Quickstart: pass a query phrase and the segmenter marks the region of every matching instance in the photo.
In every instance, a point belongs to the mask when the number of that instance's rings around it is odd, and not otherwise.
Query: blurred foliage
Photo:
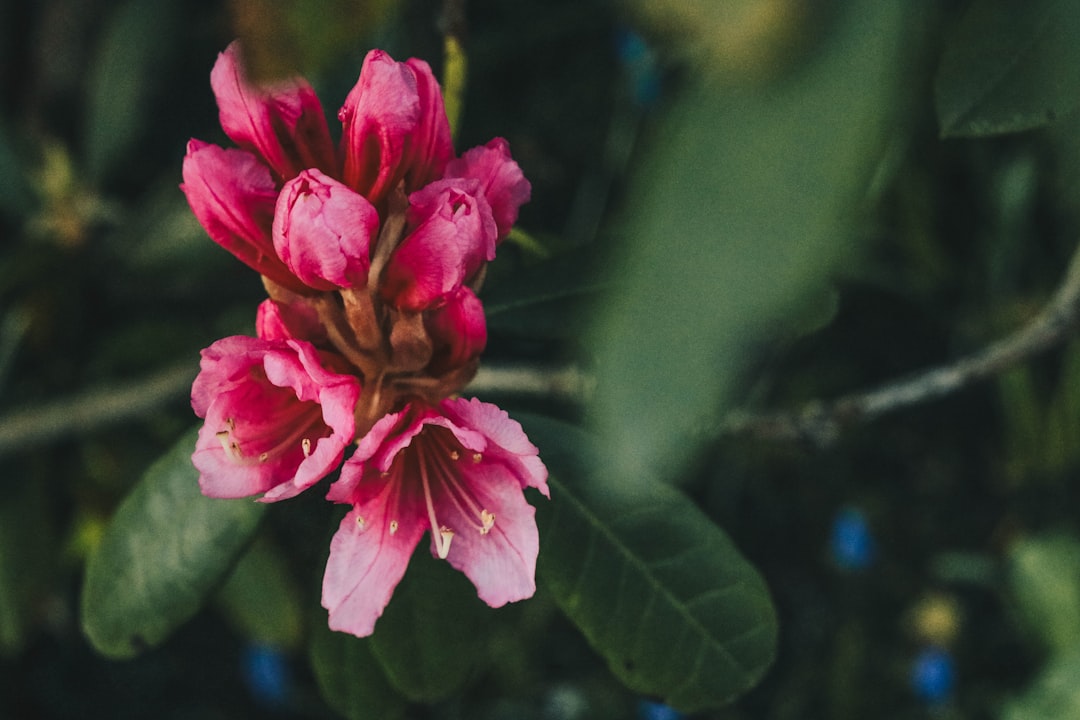
[[[95,412],[87,396],[187,361],[220,335],[250,330],[260,282],[207,240],[177,189],[185,143],[192,136],[223,142],[207,77],[217,52],[241,35],[257,75],[309,74],[332,115],[372,46],[424,58],[459,87],[458,149],[504,135],[534,187],[516,242],[504,244],[483,291],[491,330],[486,362],[549,366],[572,362],[596,371],[596,404],[567,404],[525,393],[498,400],[523,418],[554,471],[552,503],[535,498],[543,532],[538,595],[528,602],[489,613],[457,572],[418,556],[372,640],[329,632],[317,596],[333,510],[317,498],[275,508],[202,500],[184,449],[193,420],[182,386],[155,410],[0,454],[0,716],[82,718],[88,706],[109,717],[627,718],[646,694],[707,718],[1070,718],[1078,712],[1080,600],[1080,348],[1075,341],[960,394],[853,431],[824,452],[767,441],[711,439],[707,428],[733,406],[788,407],[874,385],[962,355],[1027,322],[1051,293],[1078,237],[1077,10],[1065,1],[928,3],[808,4],[785,0],[460,2],[460,18],[429,2],[47,0],[38,4],[1,1],[0,21],[0,416],[67,399],[72,416]],[[295,671],[295,688],[274,707],[245,681],[245,647],[278,647]],[[869,554],[850,562],[851,517]],[[107,660],[90,648],[124,656],[152,644],[135,662]],[[587,417],[603,439],[599,444],[574,424]],[[719,670],[728,652],[745,674]]]
[[[936,86],[937,110],[943,136],[986,136],[1044,126],[1071,113],[1080,101],[1080,19],[1071,3],[1058,0],[1040,0],[1019,5],[1002,0],[976,0],[967,8],[943,54]]]

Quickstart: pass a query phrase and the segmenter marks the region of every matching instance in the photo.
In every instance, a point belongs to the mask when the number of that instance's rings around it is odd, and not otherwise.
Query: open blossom
[[[291,497],[317,482],[341,462],[346,445],[352,441],[354,429],[354,409],[360,390],[358,379],[325,369],[315,348],[307,343],[293,340],[275,341],[237,336],[221,339],[202,352],[201,370],[192,388],[192,402],[195,413],[206,420],[198,436],[193,462],[199,472],[202,491],[210,497],[233,498],[262,494],[265,502]]]
[[[278,501],[298,494],[341,467],[327,499],[353,506],[334,538],[322,592],[332,627],[362,636],[371,633],[422,535],[429,533],[433,553],[468,575],[483,601],[495,606],[532,596],[538,543],[534,512],[522,493],[529,486],[547,495],[546,470],[519,425],[494,405],[454,397],[474,376],[488,334],[479,291],[485,267],[509,232],[532,189],[501,137],[455,157],[440,88],[427,64],[414,58],[402,63],[375,49],[366,57],[357,82],[338,113],[343,135],[335,148],[319,99],[307,82],[297,77],[261,87],[247,81],[236,42],[220,54],[210,77],[225,134],[239,147],[228,149],[191,139],[183,165],[183,190],[195,215],[213,240],[261,275],[269,296],[256,313],[257,337],[226,337],[203,351],[201,370],[191,392],[194,411],[205,420],[193,458],[205,495]]]
[[[329,492],[328,499],[352,505],[333,540],[323,586],[323,603],[330,613],[330,627],[360,635],[370,634],[403,574],[412,552],[425,533],[429,535],[432,553],[466,574],[475,585],[481,599],[494,607],[532,596],[535,590],[534,576],[538,542],[533,507],[524,500],[522,489],[534,486],[547,496],[546,470],[519,425],[494,405],[454,398],[431,407],[417,402],[381,419],[363,439]]]

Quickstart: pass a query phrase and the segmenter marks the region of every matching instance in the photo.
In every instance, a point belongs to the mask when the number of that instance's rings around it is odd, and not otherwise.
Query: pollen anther
[[[450,455],[451,459],[456,461],[460,458],[460,454],[458,451],[454,450],[449,453],[451,454]]]
[[[475,464],[481,462],[482,458],[482,454],[478,452],[474,452],[472,456],[472,462]]]
[[[305,458],[310,457],[312,444],[310,438],[303,438],[301,442],[302,450]]]
[[[481,535],[487,535],[495,524],[495,515],[487,510],[482,508],[480,515],[482,524],[479,530]]]
[[[397,520],[391,520],[389,527],[389,533],[392,535],[396,533],[399,527],[399,524]]]

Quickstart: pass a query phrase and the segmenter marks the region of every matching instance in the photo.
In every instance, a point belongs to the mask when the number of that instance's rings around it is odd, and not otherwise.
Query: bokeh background
[[[1012,80],[1053,98],[1027,126],[978,128],[950,111],[950,92],[971,82],[941,74],[979,53],[966,40],[978,18],[1006,12],[997,2],[883,3],[875,11],[841,2],[540,0],[223,1],[3,0],[0,4],[0,718],[329,718],[303,649],[314,622],[326,524],[317,498],[273,510],[247,564],[169,641],[131,661],[105,660],[83,638],[78,612],[84,562],[118,503],[149,465],[195,424],[186,395],[201,349],[223,335],[249,332],[263,291],[258,278],[207,239],[178,189],[185,144],[191,136],[225,145],[208,79],[216,55],[239,34],[257,73],[303,72],[332,114],[352,85],[368,48],[427,59],[441,76],[446,33],[461,38],[468,69],[456,144],[459,150],[503,135],[534,187],[515,238],[492,267],[484,300],[492,310],[486,368],[520,370],[519,380],[490,376],[478,392],[507,406],[592,423],[629,474],[658,466],[732,537],[769,583],[782,629],[776,661],[760,685],[729,707],[695,716],[728,720],[831,718],[1080,718],[1080,344],[1066,332],[1053,348],[943,398],[847,427],[827,445],[757,434],[730,436],[721,421],[733,407],[766,412],[870,388],[964,356],[1030,322],[1052,295],[1076,246],[1078,152],[1074,70],[1080,11],[1045,0],[996,25],[984,45],[1003,54],[1029,36],[1046,40]],[[516,631],[496,638],[490,666],[459,697],[410,711],[416,718],[678,718],[678,714],[624,689],[543,591],[513,614]]]

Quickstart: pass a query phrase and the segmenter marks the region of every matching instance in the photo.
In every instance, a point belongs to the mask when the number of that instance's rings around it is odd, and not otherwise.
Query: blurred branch
[[[147,377],[121,385],[94,390],[28,409],[12,412],[0,417],[0,457],[42,446],[66,436],[99,429],[105,425],[135,418],[159,407],[169,401],[182,397],[189,389],[197,368],[193,362],[186,362]]]
[[[486,394],[499,393],[541,396],[567,402],[581,402],[589,396],[592,386],[592,379],[586,372],[576,365],[551,368],[518,365],[510,366],[486,365],[481,367],[473,380],[466,388],[469,394]]]
[[[122,385],[93,390],[33,408],[11,412],[0,417],[0,457],[41,447],[65,437],[100,429],[105,426],[137,418],[187,394],[195,377],[197,366],[194,362],[186,362]],[[552,368],[524,366],[484,366],[467,389],[476,394],[501,393],[545,396],[568,401],[580,400],[588,391],[589,381],[585,373],[575,366]]]
[[[719,436],[748,436],[771,440],[791,440],[808,442],[819,447],[825,447],[836,441],[844,429],[917,404],[940,398],[995,375],[1033,356],[1056,346],[1069,336],[1080,323],[1080,247],[1071,259],[1064,279],[1051,300],[1033,320],[1013,333],[981,350],[952,363],[932,368],[911,377],[894,381],[877,388],[844,396],[832,401],[814,401],[797,410],[758,414],[738,411],[731,414],[720,423]]]

